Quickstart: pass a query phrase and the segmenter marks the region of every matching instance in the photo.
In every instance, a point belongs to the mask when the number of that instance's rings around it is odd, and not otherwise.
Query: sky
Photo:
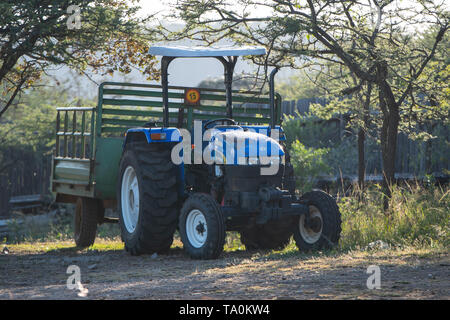
[[[169,84],[179,86],[195,86],[204,79],[223,77],[223,66],[217,59],[179,59],[173,61],[169,68]],[[169,13],[171,9],[170,4],[175,4],[177,0],[141,0],[138,5],[142,8],[140,14],[143,16],[154,13],[161,12],[161,15]],[[252,71],[253,67],[246,62],[239,59],[235,69],[235,79],[243,72],[247,73]],[[277,76],[279,78],[285,77],[289,73],[281,71]],[[174,20],[175,21],[168,21],[174,23],[180,22]]]
[[[183,58],[185,59],[177,59],[172,62],[169,67],[169,85],[178,86],[196,87],[202,80],[219,78],[223,78],[223,66],[219,61],[213,58],[191,59]],[[60,81],[73,83],[74,90],[77,95],[81,95],[93,98],[97,95],[98,86],[101,82],[108,81],[158,84],[161,84],[158,82],[146,80],[139,72],[135,71],[127,75],[116,73],[112,76],[107,75],[103,76],[92,74],[90,76],[96,83],[89,81],[74,81],[74,72],[65,68],[61,68],[52,72],[57,78]],[[167,4],[176,2],[176,0],[141,0],[138,4],[142,7],[140,15],[145,16],[154,13],[161,12],[161,15],[167,12],[171,7]],[[235,67],[235,79],[244,71],[250,72],[252,67],[240,59]],[[182,46],[188,43],[181,43]]]
[[[139,6],[143,8],[141,10],[143,15],[152,13],[161,12],[167,12],[168,9],[170,9],[169,4],[176,2],[173,0],[140,0],[139,5]]]
[[[140,0],[139,5],[142,9],[141,11],[143,15],[151,13],[161,12],[164,13],[170,12],[170,4],[175,4],[177,0]],[[257,12],[253,11],[252,14],[265,14],[269,12],[271,10],[265,10],[260,7],[259,7]],[[230,0],[228,1],[230,2],[234,2],[236,1]],[[240,6],[236,5],[237,9]]]
[[[184,58],[174,60],[169,67],[169,85],[180,86],[195,87],[203,80],[210,79],[223,78],[223,65],[217,59],[211,58]],[[142,8],[139,15],[144,16],[154,13],[161,12],[161,16],[170,10],[169,3],[176,3],[176,0],[141,0],[138,5]],[[138,83],[144,83],[159,84],[159,82],[149,81],[145,79],[146,78],[136,71],[128,75],[123,75],[119,73],[109,76],[105,76],[101,77],[93,74],[92,77],[98,84],[105,81],[131,82]],[[239,59],[235,68],[235,79],[239,78],[239,74],[251,72],[254,67],[241,59]],[[97,84],[90,81],[83,81],[83,86],[78,89],[83,91],[85,95],[94,97],[97,93]],[[68,80],[73,77],[72,73],[68,72],[65,69],[58,74],[63,74],[62,78]],[[286,69],[277,74],[277,79],[283,78],[290,74]],[[183,43],[174,43],[174,45],[189,45],[185,42]],[[169,21],[169,23],[181,23],[177,21]],[[162,43],[158,43],[160,46]]]

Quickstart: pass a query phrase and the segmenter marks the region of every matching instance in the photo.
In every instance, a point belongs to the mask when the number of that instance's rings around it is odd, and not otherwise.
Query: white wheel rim
[[[207,236],[207,226],[206,219],[202,212],[197,209],[193,209],[188,213],[186,220],[186,234],[189,241],[192,246],[196,248],[200,248],[205,244]]]
[[[320,230],[316,231],[315,231],[308,226],[306,224],[306,215],[301,215],[299,221],[299,228],[300,234],[304,241],[309,244],[313,244],[317,242],[320,238],[322,234],[323,225],[323,221],[322,216],[318,208],[314,206],[310,205],[312,206],[309,206],[309,219],[318,218],[320,219]]]
[[[134,168],[130,166],[128,166],[123,173],[121,189],[121,208],[123,220],[126,228],[129,233],[133,233],[136,228],[139,216],[139,187],[137,177]]]

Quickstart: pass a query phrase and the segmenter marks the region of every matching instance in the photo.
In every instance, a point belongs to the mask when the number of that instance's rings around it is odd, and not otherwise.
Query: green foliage
[[[0,173],[13,165],[17,166],[23,160],[21,157],[24,153],[28,153],[38,160],[45,156],[50,154],[55,142],[55,129],[56,107],[65,107],[77,105],[86,107],[95,105],[95,102],[86,100],[79,99],[70,101],[66,93],[66,88],[62,86],[46,87],[40,86],[33,89],[27,90],[20,103],[13,108],[8,109],[0,120]]]
[[[312,116],[308,115],[295,118],[292,116],[286,116],[284,122],[283,126],[287,139],[287,147],[292,156],[297,152],[293,145],[295,141],[299,141],[311,152],[318,150],[322,153],[321,159],[328,170],[325,170],[321,173],[316,174],[316,178],[319,176],[325,176],[330,174],[338,177],[341,173],[348,174],[357,174],[358,158],[356,144],[356,136],[348,134],[341,139],[339,129],[339,123],[335,121],[331,122],[322,120]],[[377,146],[373,143],[367,143],[367,150],[370,151]],[[373,155],[377,155],[373,153],[369,153],[369,157]]]
[[[328,174],[331,172],[331,168],[326,163],[324,159],[329,150],[324,148],[308,148],[299,141],[297,139],[291,146],[291,163],[293,164],[297,187],[299,189],[303,192],[309,191],[314,187],[315,179],[320,176]]]
[[[325,95],[325,90],[324,90],[315,84],[311,77],[315,78],[317,72],[311,71],[312,75],[307,75],[306,71],[290,76],[287,80],[281,81],[276,83],[276,91],[281,94],[284,100],[295,100],[309,98],[316,98],[321,97]]]
[[[361,194],[354,194],[350,197],[340,198],[339,205],[343,220],[340,248],[347,249],[364,248],[370,243],[380,239],[392,246],[409,247],[435,247],[448,248],[450,244],[450,190],[432,186],[428,188],[417,186],[409,186],[405,187],[393,186],[389,207],[389,211],[385,212],[383,208],[383,193],[378,185]]]
[[[3,143],[2,147],[9,146],[14,146],[24,148],[28,148],[34,151],[41,151],[48,148],[51,141],[54,137],[56,112],[56,107],[64,97],[61,97],[58,92],[52,89],[47,89],[42,88],[28,92],[20,104],[15,108],[9,110],[1,120],[0,135],[3,139]]]
[[[65,65],[80,72],[90,71],[105,74],[112,74],[116,71],[129,74],[135,67],[151,79],[156,79],[159,73],[156,67],[156,58],[148,54],[150,33],[144,38],[145,19],[136,16],[137,9],[136,1],[116,0],[106,0],[36,1],[32,0],[22,1],[5,0],[0,2],[0,68],[1,102],[0,117],[16,99],[16,94],[22,90],[32,87],[36,81],[52,67],[56,65]],[[80,18],[79,28],[69,28],[70,20],[77,14]],[[69,15],[68,8],[74,4],[80,11]]]
[[[330,147],[335,144],[340,140],[339,133],[339,127],[335,125],[328,125],[328,123],[316,117],[309,115],[302,116],[298,114],[296,118],[290,115],[284,117],[283,124],[283,129],[286,136],[288,148],[294,141],[299,140],[308,147]]]

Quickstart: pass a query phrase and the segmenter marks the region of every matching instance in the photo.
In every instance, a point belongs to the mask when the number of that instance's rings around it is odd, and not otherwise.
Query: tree
[[[155,67],[155,58],[147,54],[148,41],[141,33],[145,19],[136,18],[137,1],[115,0],[3,0],[0,4],[0,80],[2,94],[0,112],[0,118],[14,102],[21,91],[32,86],[35,81],[52,66],[65,65],[84,73],[88,68],[104,74],[116,71],[127,73],[134,68],[138,68],[152,79],[159,75]]]
[[[225,37],[231,39],[237,44],[257,44],[267,47],[269,55],[265,58],[252,58],[257,63],[268,65],[297,67],[303,64],[330,62],[347,68],[357,82],[346,90],[347,94],[360,92],[363,87],[371,86],[378,99],[378,107],[382,115],[380,127],[380,135],[383,163],[385,190],[390,197],[389,185],[394,182],[396,145],[400,121],[408,111],[404,109],[406,100],[409,98],[425,69],[433,58],[449,26],[449,13],[445,6],[445,1],[429,1],[419,0],[406,3],[398,0],[337,0],[333,1],[315,0],[239,0],[239,9],[229,1],[187,0],[180,0],[174,15],[186,22],[185,28],[179,33],[168,33],[166,38],[174,40],[187,37],[210,44],[216,43]],[[422,29],[436,28],[436,32],[428,43],[419,40],[423,35]]]
[[[276,88],[277,92],[281,94],[284,100],[295,100],[309,98],[318,98],[326,96],[328,93],[327,88],[323,88],[322,85],[321,80],[324,80],[323,74],[320,70],[306,69],[299,72],[291,76],[286,80],[276,83]]]
[[[7,172],[11,168],[23,165],[22,155],[26,153],[34,155],[35,159],[41,159],[50,153],[54,145],[55,129],[55,125],[54,120],[56,116],[55,104],[62,107],[70,105],[65,90],[62,86],[56,87],[39,86],[35,90],[28,92],[19,103],[17,108],[11,108],[4,114],[0,128],[0,174]],[[50,80],[45,78],[39,81],[45,81]],[[86,100],[84,105],[88,105]]]

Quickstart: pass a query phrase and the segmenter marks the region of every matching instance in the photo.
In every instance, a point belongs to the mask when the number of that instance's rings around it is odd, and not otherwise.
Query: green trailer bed
[[[124,135],[129,128],[142,126],[151,121],[162,127],[163,114],[162,87],[157,85],[105,82],[99,86],[98,103],[96,108],[71,107],[67,108],[57,108],[56,131],[56,144],[52,164],[51,190],[56,194],[56,202],[75,202],[78,197],[94,198],[103,200],[105,207],[112,206],[115,201],[118,166],[121,155]],[[195,119],[210,119],[216,116],[225,117],[227,113],[225,103],[226,99],[225,90],[198,88],[202,97],[198,105],[191,106],[184,103],[185,91],[191,88],[171,86],[169,90],[169,125],[191,129]],[[269,125],[270,119],[269,95],[252,92],[233,91],[233,118],[241,124],[256,125]],[[279,124],[281,117],[281,97],[276,93],[275,123]]]

